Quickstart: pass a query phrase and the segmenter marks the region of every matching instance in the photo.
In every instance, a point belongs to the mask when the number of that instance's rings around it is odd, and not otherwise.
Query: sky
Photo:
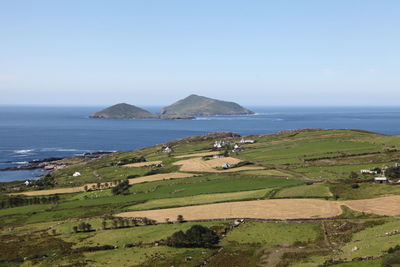
[[[244,1],[226,0],[111,0],[56,0],[0,0],[0,105],[109,105],[121,102],[142,106],[169,104],[190,94],[197,94],[225,100],[234,101],[247,106],[264,106],[397,105],[400,98],[400,0],[250,0]]]

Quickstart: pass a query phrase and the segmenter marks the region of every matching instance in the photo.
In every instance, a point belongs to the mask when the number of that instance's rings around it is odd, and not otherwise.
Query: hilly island
[[[180,100],[175,103],[160,110],[158,114],[153,114],[148,111],[133,105],[123,103],[117,104],[97,112],[89,116],[91,118],[120,119],[135,119],[148,118],[171,119],[192,119],[196,116],[230,115],[249,115],[255,113],[233,102],[228,102],[196,95],[191,95],[181,100]]]
[[[198,116],[227,115],[247,115],[255,113],[243,107],[236,103],[232,102],[223,101],[193,94],[181,100],[180,100],[175,103],[160,110],[160,115],[175,115]]]
[[[120,103],[112,106],[90,115],[90,118],[110,118],[121,119],[142,118],[156,118],[157,116],[151,113],[146,110],[140,108],[133,105],[128,104],[124,103]]]

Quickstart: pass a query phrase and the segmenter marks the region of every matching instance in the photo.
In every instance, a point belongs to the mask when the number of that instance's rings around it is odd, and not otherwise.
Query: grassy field
[[[295,243],[310,243],[315,241],[321,234],[321,225],[318,223],[287,223],[265,222],[249,222],[241,225],[227,235],[223,242],[235,242],[243,244],[260,243],[266,246],[272,247],[285,244],[286,245],[292,245]]]
[[[213,150],[213,143],[219,139],[237,143],[242,138],[192,138],[169,142],[174,151],[169,155],[162,153],[162,145],[135,150],[106,154],[95,160],[78,157],[61,160],[67,167],[50,173],[55,185],[38,190],[17,182],[0,184],[0,200],[3,206],[0,210],[0,266],[197,266],[207,260],[207,266],[229,267],[234,266],[292,266],[303,267],[320,265],[329,260],[349,261],[357,257],[384,256],[389,248],[400,244],[399,233],[400,225],[396,215],[400,215],[400,185],[371,183],[372,176],[360,175],[360,170],[392,165],[400,160],[400,139],[364,131],[350,130],[300,130],[248,137],[257,141],[253,144],[239,144],[244,150],[224,158],[204,160],[203,156],[223,154],[224,150]],[[154,242],[164,240],[177,231],[185,231],[197,223],[215,230],[221,240],[214,248],[175,248]],[[59,202],[51,204],[34,204],[8,208],[9,194],[23,193],[28,191],[34,194],[59,193]],[[129,178],[131,185],[126,194],[113,195],[112,190],[104,188],[83,193],[84,184],[108,183]],[[155,225],[128,227],[114,226],[119,215],[155,218],[161,223]],[[329,266],[380,266],[380,259],[375,260],[346,262]],[[233,164],[248,161],[245,166],[222,171],[217,168],[228,160]],[[83,222],[90,223],[93,231],[75,233],[73,227]],[[165,224],[165,218],[175,221],[180,214],[190,222]],[[144,157],[148,162],[123,167],[139,157]],[[248,218],[237,227],[233,227],[234,221],[226,218]],[[279,220],[274,222],[254,220],[254,218]],[[190,176],[179,171],[183,170],[191,171]],[[78,177],[71,176],[76,171],[82,174]],[[349,178],[352,171],[358,174]],[[161,162],[162,166],[152,166]],[[103,230],[103,220],[107,222]],[[135,247],[125,247],[133,243]],[[335,217],[328,220],[323,217]]]
[[[339,256],[340,257],[350,260],[357,257],[372,256],[379,256],[390,248],[400,244],[400,234],[389,236],[385,234],[400,229],[400,221],[396,220],[385,224],[369,228],[354,234],[352,240],[347,244],[341,248],[342,252]],[[354,248],[358,248],[355,250]]]
[[[329,185],[323,184],[317,183],[319,184],[305,185],[304,185],[292,187],[282,189],[276,194],[273,196],[276,198],[307,197],[305,198],[325,197],[329,197],[333,196],[329,189]]]

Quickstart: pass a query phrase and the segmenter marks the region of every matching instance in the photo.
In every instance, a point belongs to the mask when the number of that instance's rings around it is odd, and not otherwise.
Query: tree
[[[212,230],[206,227],[199,225],[195,225],[188,229],[185,233],[182,231],[175,232],[172,236],[167,238],[166,244],[169,246],[178,247],[195,247],[210,248],[219,242],[219,236]]]
[[[386,169],[385,174],[388,178],[400,178],[400,167],[396,167],[392,166],[394,167],[390,167]]]
[[[357,179],[359,177],[357,173],[353,171],[352,171],[349,176],[349,178],[353,179]]]
[[[88,191],[88,185],[85,185],[84,187],[84,191]]]
[[[112,188],[112,194],[115,195],[125,195],[129,193],[129,187],[130,189],[129,181],[127,180],[125,180],[119,183],[119,184]]]
[[[76,234],[78,231],[78,226],[73,226],[73,230]]]
[[[177,216],[177,220],[179,223],[183,223],[184,222],[184,218],[183,215],[179,215]]]
[[[107,229],[107,222],[108,221],[104,220],[102,222],[102,228],[103,230]]]

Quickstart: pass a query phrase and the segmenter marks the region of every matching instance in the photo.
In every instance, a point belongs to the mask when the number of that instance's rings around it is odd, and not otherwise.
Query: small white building
[[[163,149],[163,152],[168,154],[172,152],[172,149],[169,147],[167,147]]]
[[[213,144],[214,148],[221,148],[227,144],[228,144],[228,142],[222,141],[215,141],[214,146]]]
[[[81,176],[81,173],[79,172],[74,172],[72,176],[75,177]]]
[[[29,186],[31,182],[27,180],[23,183],[27,186]]]
[[[373,171],[365,169],[360,171],[362,175],[363,174],[377,174],[377,171]]]
[[[229,163],[225,163],[221,166],[223,169],[227,169],[231,168],[231,165]]]
[[[375,177],[374,179],[375,183],[383,184],[388,182],[388,179],[385,177]]]
[[[243,137],[240,142],[240,143],[245,144],[251,144],[255,143],[255,140],[245,140]]]

